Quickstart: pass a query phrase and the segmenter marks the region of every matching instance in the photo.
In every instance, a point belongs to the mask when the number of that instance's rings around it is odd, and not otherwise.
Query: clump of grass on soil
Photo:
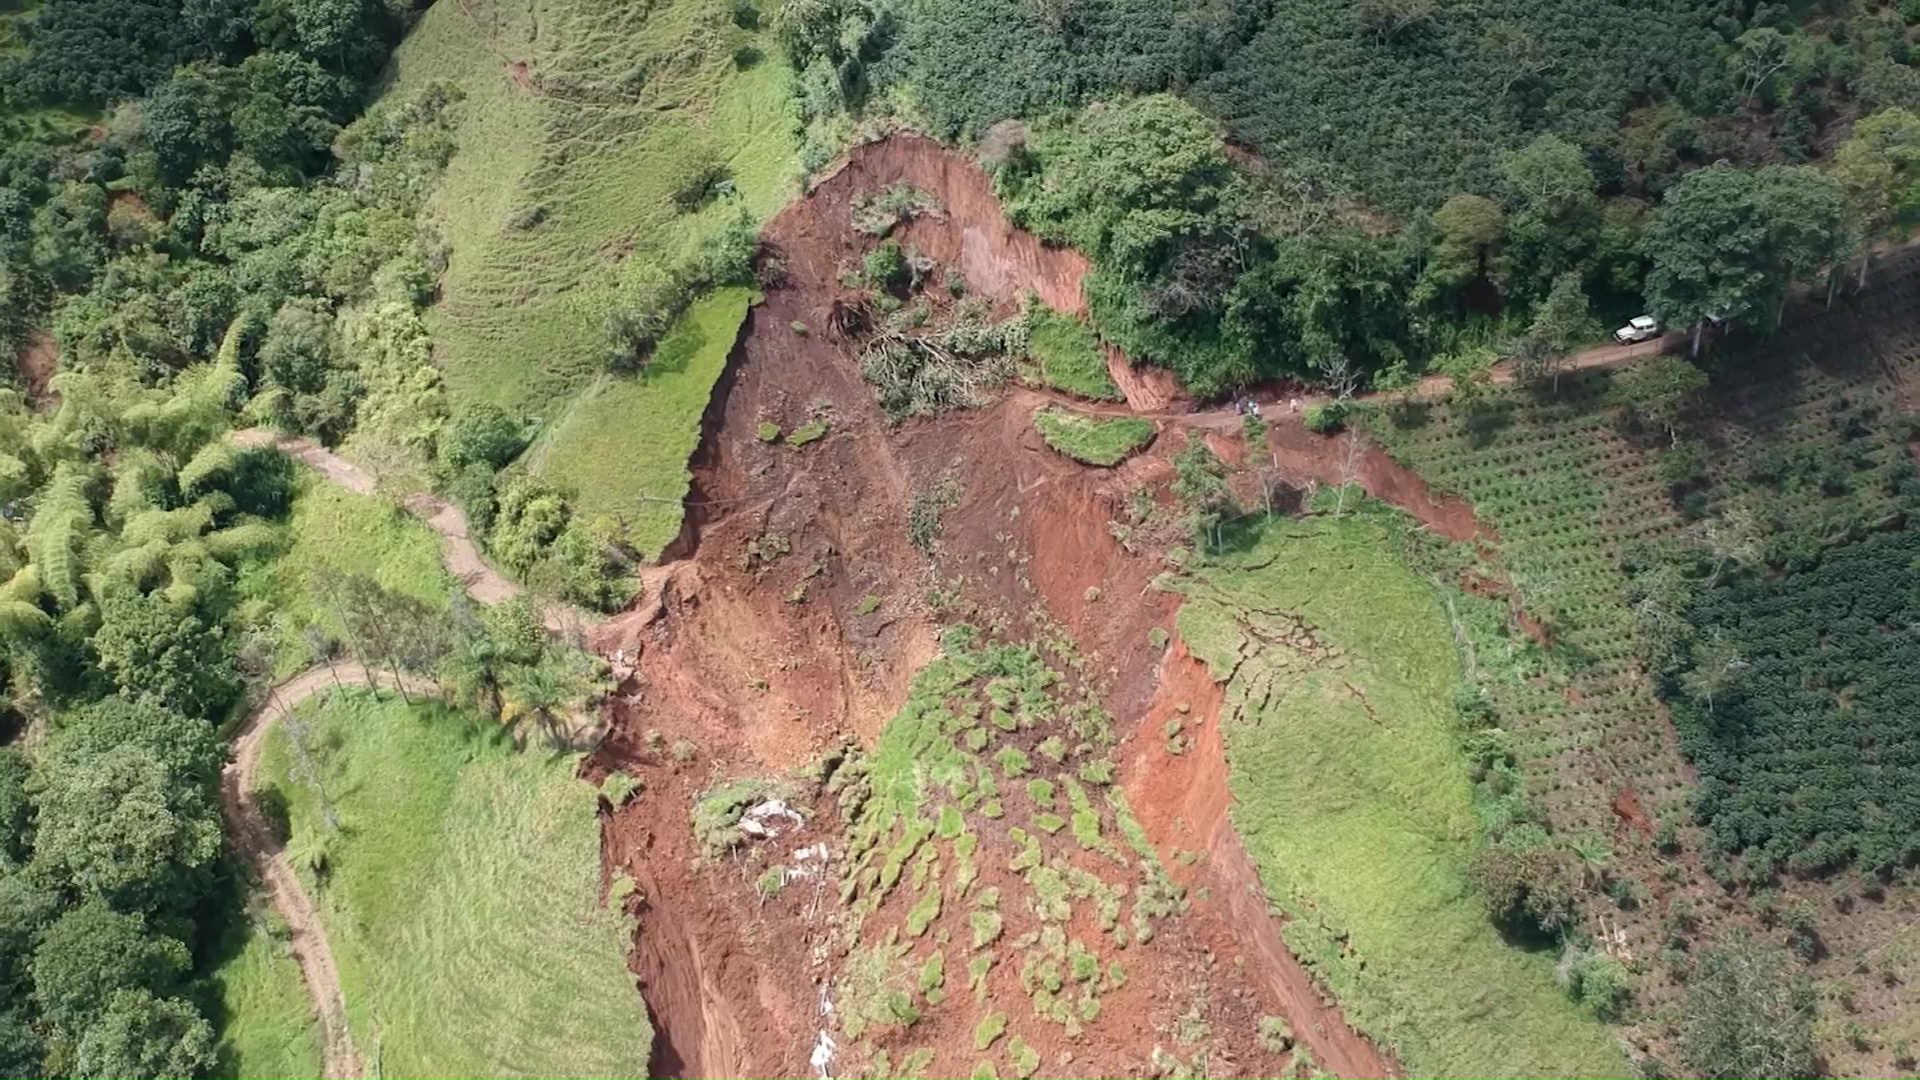
[[[1034,305],[1027,317],[1029,326],[1027,349],[1031,364],[1026,372],[1027,381],[1093,400],[1117,401],[1123,398],[1109,372],[1104,352],[1092,329],[1078,318],[1055,311],[1042,305]]]
[[[325,888],[314,888],[341,977],[352,1032],[362,1047],[378,1044],[384,1070],[394,1075],[642,1075],[648,1066],[652,1030],[625,961],[631,930],[625,918],[601,905],[596,792],[575,778],[576,758],[515,752],[498,724],[430,702],[406,702],[347,689],[308,701],[270,734],[262,763],[265,782],[286,797],[294,847],[310,846],[327,827],[323,789],[340,828],[324,841],[329,858]],[[296,756],[295,737],[309,752]]]
[[[1077,461],[1094,466],[1109,467],[1117,464],[1149,444],[1156,434],[1153,424],[1149,420],[1127,417],[1099,418],[1048,406],[1034,416],[1035,427],[1053,449]]]

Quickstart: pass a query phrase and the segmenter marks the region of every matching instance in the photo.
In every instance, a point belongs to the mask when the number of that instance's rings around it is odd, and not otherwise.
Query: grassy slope
[[[225,1077],[320,1077],[322,1070],[322,1042],[318,1024],[295,959],[287,945],[256,918],[239,922],[231,932],[237,937],[236,951],[213,972],[211,982],[224,1023],[220,1024],[217,1075]]]
[[[646,405],[669,412],[615,414],[600,383],[601,320],[619,261],[630,258],[671,260],[696,247],[743,206],[763,220],[792,195],[795,146],[786,97],[787,73],[769,36],[736,27],[724,0],[582,4],[574,0],[545,0],[520,8],[493,0],[434,5],[396,55],[395,90],[403,93],[436,78],[454,81],[467,91],[457,152],[432,202],[430,216],[451,245],[451,259],[429,324],[454,402],[488,399],[548,420],[568,417],[550,461],[568,461],[590,452],[625,463],[627,470],[577,477],[554,471],[552,477],[576,486],[588,510],[634,509],[622,499],[636,492],[673,500],[688,455],[677,440],[650,437],[655,423],[675,431],[697,423],[705,401],[690,394]],[[726,163],[736,193],[688,213],[675,206],[670,193],[689,163],[705,156]],[[642,538],[677,533],[678,505],[648,501],[630,522]],[[739,322],[721,328],[709,313],[701,330],[730,342]],[[508,62],[526,62],[533,88],[521,88],[509,75]],[[742,70],[733,57],[738,48],[756,48],[763,58]],[[537,207],[543,219],[531,228],[515,228],[510,220]],[[570,415],[570,402],[590,393],[602,406]]]
[[[263,620],[273,627],[276,645],[274,675],[282,678],[314,662],[301,633],[308,626],[319,626],[338,638],[345,631],[336,615],[315,596],[316,574],[326,568],[370,576],[388,588],[413,595],[442,609],[447,605],[452,582],[443,568],[440,541],[428,528],[398,508],[380,500],[348,493],[302,471],[289,529],[290,545],[274,559],[244,567],[238,580],[244,610],[251,619],[253,609],[265,614]]]
[[[662,343],[646,369],[637,377],[603,376],[552,425],[528,457],[532,468],[577,489],[576,508],[583,514],[612,514],[626,522],[635,548],[652,559],[679,533],[681,504],[691,485],[686,463],[699,443],[701,416],[713,388],[726,366],[739,326],[755,296],[749,288],[727,288],[695,303],[677,329]]]
[[[1270,527],[1249,550],[1194,572],[1180,617],[1181,634],[1218,675],[1233,670],[1243,620],[1273,630],[1285,627],[1277,613],[1296,613],[1338,657],[1317,662],[1281,644],[1258,645],[1230,682],[1223,717],[1237,825],[1274,900],[1294,917],[1286,936],[1328,983],[1356,1023],[1394,1048],[1412,1075],[1622,1075],[1626,1067],[1606,1030],[1570,1003],[1552,981],[1553,956],[1518,951],[1496,934],[1465,875],[1476,831],[1466,761],[1457,748],[1448,697],[1461,669],[1439,599],[1396,555],[1386,526],[1374,519],[1313,519]]]
[[[431,703],[413,705],[345,690],[310,702],[297,712],[340,820],[326,887],[318,893],[340,971],[356,1042],[385,1074],[415,1076],[644,1076],[651,1042],[645,1009],[624,964],[627,928],[599,904],[598,834],[592,790],[574,779],[572,758],[511,751],[494,726]],[[294,757],[286,724],[268,740],[265,776],[288,797],[296,851],[322,825],[315,785],[289,779]]]

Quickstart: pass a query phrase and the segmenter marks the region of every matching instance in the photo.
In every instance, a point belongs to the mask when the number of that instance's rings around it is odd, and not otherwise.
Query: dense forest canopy
[[[1904,129],[1920,99],[1906,7],[1840,0],[1816,7],[1724,0],[1659,3],[1372,1],[1340,6],[1300,0],[1165,6],[1121,0],[894,4],[876,0],[795,0],[782,6],[781,27],[796,63],[803,119],[817,138],[835,131],[839,111],[888,113],[979,144],[1022,224],[1092,251],[1100,272],[1088,285],[1097,328],[1136,357],[1172,367],[1193,390],[1210,395],[1266,377],[1289,376],[1341,387],[1394,383],[1421,369],[1473,370],[1501,356],[1533,357],[1569,343],[1540,317],[1557,282],[1564,305],[1548,320],[1563,330],[1577,295],[1608,316],[1637,315],[1644,303],[1679,328],[1713,314],[1763,325],[1794,283],[1820,288],[1858,261],[1874,239],[1911,222],[1910,165],[1890,179],[1889,158],[1912,153]],[[1112,156],[1107,176],[1191,166],[1192,176],[1150,189],[1097,182],[1083,146]],[[1089,222],[1130,216],[1128,235],[1088,234]],[[1061,200],[1082,200],[1079,227],[1062,218]],[[1739,175],[1688,181],[1717,162]]]

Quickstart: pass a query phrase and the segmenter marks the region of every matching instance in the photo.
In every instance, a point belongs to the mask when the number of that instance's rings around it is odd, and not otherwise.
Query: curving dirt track
[[[330,1080],[354,1080],[367,1074],[355,1048],[347,1024],[344,999],[329,942],[316,909],[284,854],[282,845],[253,797],[260,755],[268,732],[286,713],[313,696],[342,686],[380,686],[380,676],[355,662],[312,667],[270,689],[267,700],[249,713],[233,737],[233,760],[223,769],[220,790],[222,808],[232,846],[256,872],[272,903],[288,926],[291,944],[322,1027],[325,1076]],[[390,675],[385,681],[410,693],[429,694],[438,690],[430,681],[407,678],[396,683]]]
[[[219,792],[230,841],[259,877],[272,904],[289,927],[291,944],[322,1027],[325,1075],[330,1080],[365,1077],[366,1068],[355,1050],[346,1020],[344,998],[325,931],[317,912],[253,797],[259,758],[267,733],[287,712],[314,695],[338,687],[388,685],[412,694],[437,694],[437,685],[428,680],[373,672],[355,661],[313,666],[270,689],[266,701],[250,712],[233,736],[233,759],[223,770]],[[487,564],[468,534],[465,517],[455,505],[424,494],[408,499],[404,506],[443,537],[445,566],[477,602],[491,605],[519,595],[521,589]],[[316,470],[328,481],[357,494],[374,495],[378,485],[372,475],[312,441],[263,429],[247,429],[231,435],[236,446],[277,448]],[[543,607],[543,619],[554,632],[583,633],[594,624],[590,615],[561,603]]]

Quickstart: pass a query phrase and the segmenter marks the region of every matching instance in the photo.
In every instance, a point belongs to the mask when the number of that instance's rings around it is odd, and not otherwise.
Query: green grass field
[[[259,917],[238,920],[230,931],[233,951],[212,974],[210,982],[223,1023],[219,1024],[218,1076],[238,1078],[318,1078],[322,1073],[323,1058],[321,1033],[296,961],[285,941],[277,938]]]
[[[624,918],[601,907],[595,794],[574,777],[575,758],[512,750],[497,726],[430,702],[411,705],[363,691],[341,691],[305,704],[269,737],[263,775],[288,800],[293,852],[325,845],[328,870],[317,895],[340,971],[356,1046],[381,1076],[638,1076],[646,1070],[652,1037],[643,1002],[624,964],[629,932]],[[333,804],[340,831],[323,841],[322,789]],[[295,728],[307,755],[295,753]]]
[[[699,443],[701,418],[713,387],[723,372],[741,323],[755,297],[751,289],[729,287],[695,303],[639,376],[603,376],[562,414],[528,455],[531,467],[539,474],[574,489],[576,511],[588,515],[609,514],[622,521],[635,548],[653,560],[679,533],[684,502],[691,480],[686,464]]]
[[[244,565],[238,577],[242,621],[266,627],[274,643],[273,676],[285,677],[315,662],[302,631],[314,625],[339,638],[345,633],[337,615],[317,598],[315,586],[318,574],[326,569],[368,576],[388,588],[417,597],[439,608],[446,608],[453,584],[443,567],[440,539],[422,523],[386,501],[349,493],[302,470],[288,527],[288,545],[271,559]]]
[[[1478,835],[1466,762],[1457,745],[1449,694],[1462,673],[1440,595],[1401,561],[1389,523],[1369,515],[1281,522],[1245,535],[1242,549],[1190,572],[1179,587],[1189,598],[1178,616],[1182,635],[1219,678],[1233,672],[1222,716],[1234,803],[1233,816],[1273,901],[1292,917],[1285,934],[1296,952],[1323,978],[1355,1024],[1393,1049],[1412,1076],[1619,1076],[1627,1069],[1608,1030],[1572,1003],[1553,982],[1554,954],[1521,952],[1494,929],[1465,872]],[[1296,617],[1330,653],[1286,645]]]
[[[1034,416],[1035,427],[1051,447],[1065,456],[1089,465],[1109,467],[1117,464],[1152,442],[1155,432],[1152,421],[1134,418],[1102,419],[1062,409],[1046,408]]]
[[[630,510],[635,494],[675,498],[690,448],[677,433],[697,426],[706,399],[693,394],[642,396],[638,386],[612,391],[602,381],[602,321],[623,263],[633,260],[672,264],[697,248],[743,209],[762,222],[795,194],[798,150],[787,100],[789,74],[769,32],[741,28],[731,3],[715,0],[514,5],[495,0],[431,7],[397,52],[390,92],[406,94],[435,79],[463,88],[457,151],[429,205],[428,217],[450,246],[450,260],[428,321],[452,402],[493,401],[565,429],[548,436],[549,462],[597,461],[591,474],[569,478],[587,511]],[[678,530],[678,508],[653,503],[636,522],[636,546],[652,553]],[[694,206],[675,201],[675,192],[705,165],[718,170],[726,190]],[[710,310],[698,319],[709,339],[731,341],[740,319],[724,327]]]

